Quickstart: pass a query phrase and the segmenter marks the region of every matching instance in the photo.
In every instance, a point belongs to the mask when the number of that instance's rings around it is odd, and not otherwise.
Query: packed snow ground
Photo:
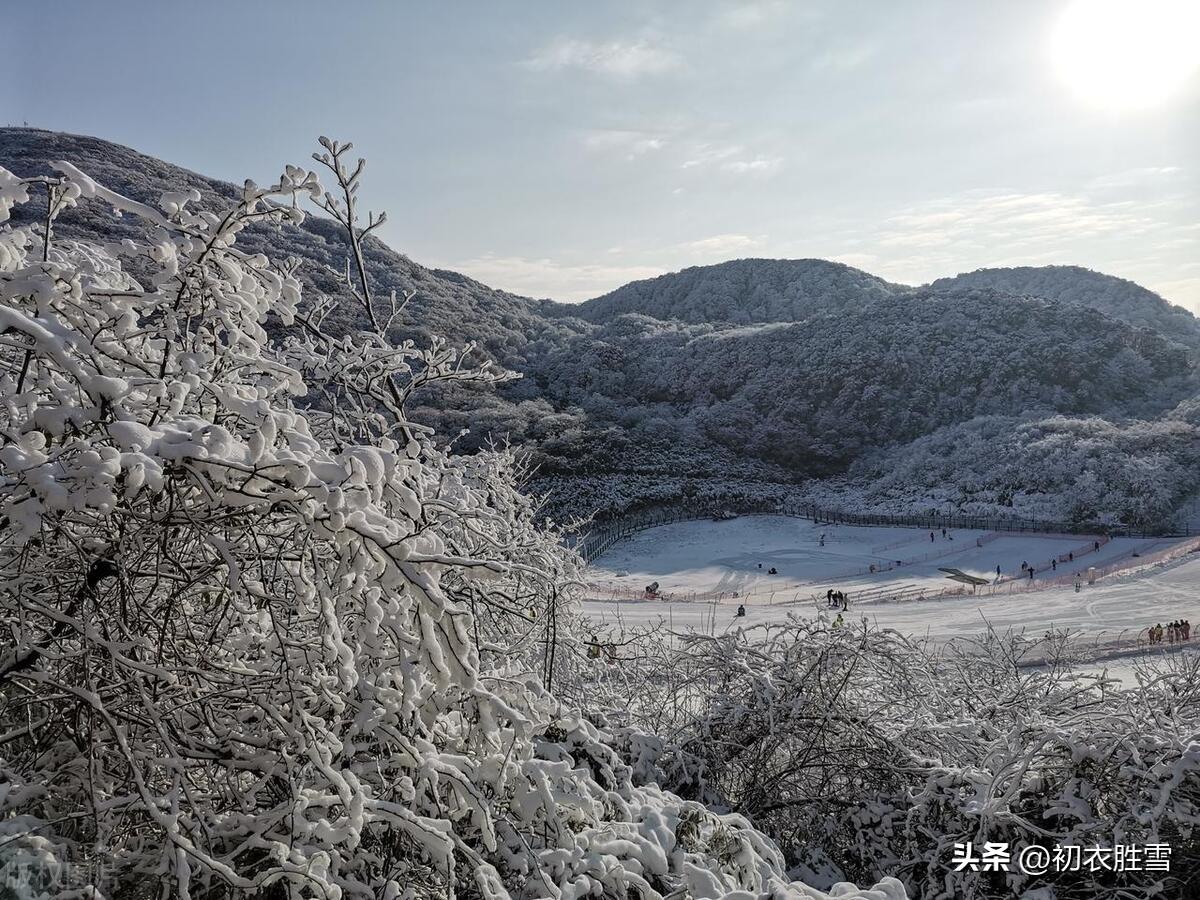
[[[850,597],[845,619],[856,622],[863,616],[882,627],[941,641],[978,635],[987,625],[1036,633],[1065,628],[1097,646],[1132,641],[1149,625],[1181,618],[1200,623],[1200,554],[1168,567],[1127,576],[1113,575],[1088,586],[1087,568],[1127,561],[1131,567],[1178,542],[1150,539],[1115,539],[1077,557],[1075,563],[1035,575],[1034,581],[1084,572],[1081,592],[1068,585],[1010,594],[970,595],[882,602],[874,599],[911,584],[931,592],[958,585],[938,569],[945,566],[994,581],[998,565],[1005,576],[1020,575],[1022,561],[1047,565],[1050,558],[1088,546],[1087,536],[1016,534],[990,538],[978,546],[985,532],[954,532],[945,537],[916,529],[819,525],[807,520],[782,517],[745,517],[724,522],[692,521],[650,529],[616,545],[593,564],[585,610],[599,625],[629,627],[664,621],[674,628],[721,632],[730,628],[782,620],[789,615],[838,614],[825,609],[825,591],[844,590]],[[646,585],[655,581],[672,600],[636,599]],[[884,572],[851,574],[898,560],[905,564]],[[739,604],[746,604],[745,618],[734,616]]]

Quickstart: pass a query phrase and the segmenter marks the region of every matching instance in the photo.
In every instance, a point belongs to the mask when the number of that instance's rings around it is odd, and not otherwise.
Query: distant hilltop
[[[379,289],[414,295],[393,336],[423,341],[437,333],[525,377],[495,390],[453,388],[415,397],[412,414],[467,453],[504,441],[532,455],[538,489],[551,491],[551,507],[563,515],[620,509],[694,494],[790,490],[799,484],[856,492],[857,502],[892,509],[946,508],[986,513],[1017,511],[1059,520],[1162,518],[1200,486],[1199,320],[1136,283],[1075,266],[983,269],[917,286],[896,284],[846,265],[819,259],[739,259],[637,281],[579,305],[537,300],[494,289],[461,274],[424,266],[370,238],[365,261]],[[68,159],[97,180],[138,200],[155,204],[164,191],[196,188],[210,210],[229,203],[239,188],[100,139],[27,128],[0,128],[0,165],[24,176],[46,172],[52,160]],[[327,268],[343,266],[348,250],[339,228],[317,215],[298,228],[247,230],[238,242],[277,259],[296,257],[309,297],[341,290]],[[55,226],[60,237],[100,241],[123,238],[140,225],[85,201]],[[348,310],[329,326],[348,331],[360,324]],[[37,220],[37,204],[28,204],[15,224]]]

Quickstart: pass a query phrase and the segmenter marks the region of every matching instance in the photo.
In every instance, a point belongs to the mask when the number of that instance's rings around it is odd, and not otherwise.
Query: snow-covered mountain
[[[692,323],[730,323],[741,324],[802,321],[813,316],[835,314],[873,300],[897,295],[909,290],[846,265],[821,259],[739,259],[715,265],[688,268],[682,271],[632,283],[580,305],[578,314],[589,321],[604,322],[624,313],[638,313],[665,320],[676,320]]]
[[[526,376],[491,393],[456,387],[414,398],[413,416],[450,438],[469,427],[457,446],[467,450],[504,438],[533,452],[543,486],[556,488],[564,512],[586,512],[732,484],[773,489],[812,477],[849,477],[848,497],[875,504],[918,503],[927,495],[976,509],[1005,507],[1021,499],[1020,467],[1039,456],[1023,444],[1065,429],[1035,424],[1064,416],[1089,449],[1070,464],[1047,466],[1036,480],[1037,511],[1050,515],[1159,517],[1200,482],[1188,442],[1200,439],[1196,362],[1200,324],[1193,315],[1134,283],[1077,267],[990,269],[939,280],[923,289],[894,284],[851,267],[822,260],[741,259],[639,281],[577,306],[520,297],[453,272],[426,268],[370,238],[366,263],[377,286],[414,296],[394,334],[397,340],[442,335]],[[163,191],[195,188],[211,210],[229,202],[237,188],[103,140],[26,128],[0,128],[0,165],[22,175],[46,172],[54,159],[72,159],[90,175],[135,199],[154,204]],[[238,243],[277,259],[296,257],[309,297],[340,290],[329,269],[342,267],[348,248],[335,226],[310,216],[301,229],[252,229]],[[1151,510],[1131,499],[1139,479],[1101,500],[1082,500],[1077,486],[1125,469],[1146,453],[1164,453],[1163,480]],[[133,224],[85,201],[55,226],[59,237],[109,241],[129,236]],[[962,437],[996,430],[996,422],[1015,423],[994,454],[1004,477],[980,476],[985,457],[972,437],[970,452],[956,450]],[[893,457],[910,476],[882,479]],[[937,476],[920,466],[935,454]],[[39,216],[33,203],[19,211],[27,218]],[[334,326],[355,328],[351,317]]]
[[[1035,296],[1058,302],[1075,304],[1099,310],[1114,319],[1153,330],[1194,347],[1200,347],[1200,321],[1186,309],[1172,304],[1159,295],[1131,281],[1076,266],[1044,266],[1038,267],[988,268],[934,281],[930,286],[936,290],[952,290],[962,288],[989,288],[1019,295]]]
[[[494,359],[519,363],[524,345],[542,318],[538,311],[545,304],[488,287],[461,274],[430,269],[416,263],[377,240],[367,240],[366,265],[375,284],[401,295],[414,292],[403,327],[404,336],[424,337],[434,333],[451,333],[455,339],[478,341]],[[0,165],[23,176],[49,173],[51,161],[70,159],[93,178],[127,196],[156,207],[163,192],[196,189],[203,199],[193,207],[212,210],[225,208],[241,189],[98,138],[27,128],[0,128]],[[348,252],[344,236],[329,220],[311,215],[299,229],[251,228],[238,242],[253,251],[269,251],[272,258],[294,257],[304,261],[299,274],[309,292],[336,294],[341,286],[326,267],[342,268]],[[116,218],[98,203],[86,200],[56,225],[56,234],[70,238],[115,240],[130,236],[141,225],[130,219]],[[15,210],[18,224],[40,215],[45,207],[43,198],[35,197],[35,202]],[[279,175],[267,170],[261,180]]]

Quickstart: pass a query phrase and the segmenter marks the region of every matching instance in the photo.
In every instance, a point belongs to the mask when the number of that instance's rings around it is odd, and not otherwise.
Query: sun
[[[1073,0],[1062,14],[1053,33],[1052,54],[1057,73],[1071,91],[1089,104],[1112,110],[1127,110],[1157,106],[1179,92],[1200,68],[1200,0]]]

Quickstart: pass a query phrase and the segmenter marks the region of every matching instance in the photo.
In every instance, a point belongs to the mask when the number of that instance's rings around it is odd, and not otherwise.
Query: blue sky
[[[1200,312],[1200,79],[1195,72],[1132,106],[1089,95],[1062,72],[1064,0],[941,0],[805,2],[474,3],[44,2],[5,9],[6,52],[0,56],[0,120],[96,135],[220,178],[267,180],[286,162],[304,162],[319,133],[352,140],[369,161],[365,191],[371,207],[390,212],[384,239],[422,264],[458,269],[497,287],[564,300],[583,300],[641,276],[743,256],[833,258],[909,284],[989,265],[1074,263],[1136,280]],[[1144,42],[1112,52],[1115,62],[1170,57]]]

